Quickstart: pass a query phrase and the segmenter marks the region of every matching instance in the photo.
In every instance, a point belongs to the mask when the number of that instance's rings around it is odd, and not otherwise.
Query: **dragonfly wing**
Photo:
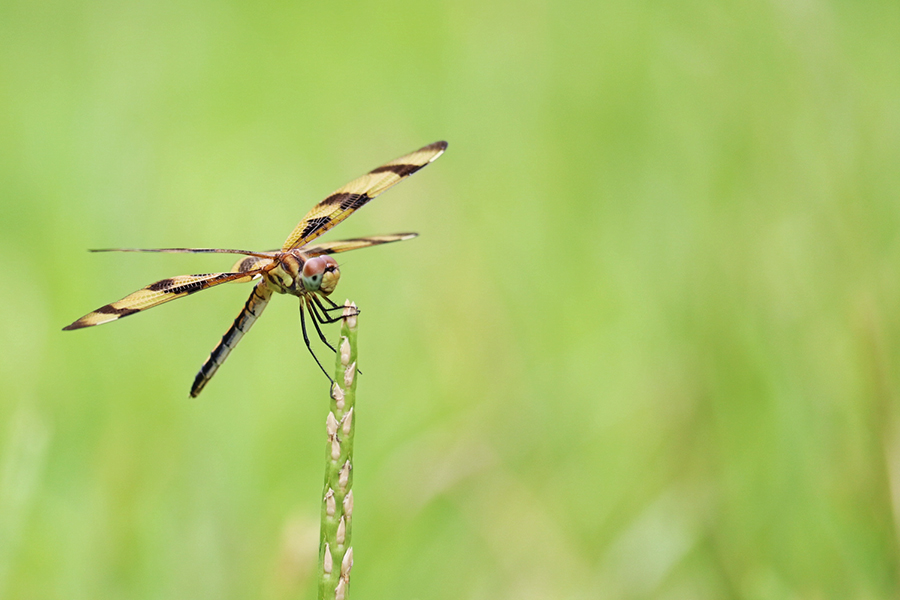
[[[334,254],[366,247],[407,240],[417,237],[418,233],[403,233],[388,235],[363,237],[350,239],[317,243],[303,248],[303,254],[311,256],[326,254]]]
[[[249,281],[258,271],[202,274],[179,276],[158,281],[135,292],[118,301],[106,305],[84,316],[63,329],[72,330],[106,323],[156,306],[227,282]]]
[[[239,259],[231,268],[231,272],[245,272],[254,271],[259,272],[275,261],[271,258],[255,256],[249,256]]]
[[[441,141],[429,145],[385,164],[354,180],[336,191],[312,208],[288,237],[282,248],[285,251],[303,246],[332,228],[375,197],[435,160],[445,151],[448,143]]]
[[[191,397],[196,398],[246,332],[248,331],[267,305],[273,293],[264,280],[260,281],[254,288],[243,309],[197,373],[190,392]]]
[[[274,256],[278,252],[259,252],[235,249],[205,248],[173,248],[151,249],[127,248],[108,248],[106,249],[91,249],[90,252],[132,252],[155,253],[211,253],[240,254],[259,257],[269,257]]]

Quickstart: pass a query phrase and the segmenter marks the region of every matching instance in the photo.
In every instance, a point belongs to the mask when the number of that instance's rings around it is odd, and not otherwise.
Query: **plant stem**
[[[352,513],[353,509],[352,472],[353,439],[355,427],[355,412],[354,408],[357,370],[357,307],[347,299],[344,309],[340,341],[336,355],[336,375],[331,390],[330,410],[326,422],[326,465],[321,524],[319,559],[319,600],[347,600],[350,573],[353,562],[353,551],[351,545]]]

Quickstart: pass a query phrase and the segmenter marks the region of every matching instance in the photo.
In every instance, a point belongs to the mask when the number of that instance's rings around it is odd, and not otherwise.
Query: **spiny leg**
[[[319,325],[320,320],[325,323],[330,321],[325,321],[323,317],[319,315],[314,304],[310,300],[308,296],[304,298],[312,317],[312,321],[319,336],[321,341],[330,349],[334,352],[337,352],[335,348],[328,342]]]
[[[302,300],[299,304],[300,315],[302,332],[305,343],[309,351],[322,371],[333,385],[334,381],[327,372],[315,354],[311,346],[307,333],[305,322],[304,306]],[[315,321],[314,316],[313,319]]]
[[[345,309],[346,307],[335,303],[327,296],[321,296],[331,307],[326,309],[322,305],[319,299],[319,296],[315,296],[314,298],[322,310],[328,312],[328,311],[341,310]],[[360,312],[359,308],[355,308],[356,314],[357,316]]]
[[[333,319],[326,322],[336,322],[345,316],[342,314],[338,317],[332,318],[328,315],[328,311],[343,310],[347,307],[337,305],[326,296],[322,296],[331,306],[331,308],[324,307],[318,295],[315,295],[311,297],[321,311],[330,319]],[[360,314],[359,308],[354,308],[354,313],[347,316],[355,316]]]
[[[329,324],[339,322],[343,317],[342,315],[332,316],[324,312],[325,310],[322,306],[315,302],[314,297],[312,300],[308,299],[308,305],[311,312],[316,316],[320,323],[325,324]],[[321,315],[316,310],[316,305],[323,311]]]
[[[330,310],[323,307],[317,296],[312,296],[312,300],[323,312],[325,316],[321,316],[315,311],[315,307],[310,303],[309,306],[310,311],[313,316],[313,321],[320,336],[320,338],[330,349],[336,353],[336,351],[326,339],[319,328],[317,320],[321,321],[323,324],[328,323],[333,323],[344,318],[344,315],[334,318],[329,317],[325,311]],[[357,367],[356,371],[362,375],[362,371]],[[356,312],[352,316],[359,314],[359,310],[355,308]],[[346,307],[338,306],[336,308],[343,309]],[[332,302],[325,296],[326,301]],[[309,297],[307,297],[307,302],[309,303]]]
[[[324,296],[325,301],[332,307],[328,310],[334,310],[339,308],[343,308],[344,307],[338,305],[331,300],[328,296]]]

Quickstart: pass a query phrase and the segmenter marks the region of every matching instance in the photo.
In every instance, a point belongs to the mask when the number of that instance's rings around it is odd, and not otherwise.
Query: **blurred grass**
[[[351,296],[363,309],[359,431],[357,438],[354,596],[377,598],[895,598],[898,592],[897,512],[900,484],[898,409],[900,114],[900,5],[891,2],[477,3],[411,3],[22,2],[6,0],[0,6],[0,245],[6,268],[0,313],[0,598],[313,598],[322,425],[328,386],[302,348],[295,302],[278,297],[198,401],[185,399],[193,375],[250,291],[229,285],[112,325],[68,335],[58,330],[82,314],[163,276],[228,268],[213,257],[88,255],[86,247],[183,245],[276,248],[313,202],[368,168],[439,138],[451,142],[445,157],[341,226],[331,237],[419,230],[416,241],[346,255],[338,301]]]

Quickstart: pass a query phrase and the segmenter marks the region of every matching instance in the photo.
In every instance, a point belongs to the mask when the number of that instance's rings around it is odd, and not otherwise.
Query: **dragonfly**
[[[257,281],[238,316],[202,365],[191,386],[190,397],[197,397],[242,338],[259,317],[275,293],[288,294],[299,297],[301,327],[305,344],[322,371],[333,382],[312,349],[306,325],[307,311],[320,340],[333,351],[320,326],[341,320],[343,308],[328,298],[340,280],[339,265],[332,255],[362,248],[413,239],[418,233],[402,233],[311,243],[379,195],[437,159],[447,149],[447,141],[437,141],[380,166],[338,189],[313,207],[288,236],[280,250],[258,252],[236,249],[206,248],[165,248],[153,249],[119,248],[91,250],[97,252],[219,253],[243,255],[228,272],[176,276],[155,282],[119,300],[103,306],[78,319],[63,329],[67,331],[108,323],[182,297],[226,283]]]

